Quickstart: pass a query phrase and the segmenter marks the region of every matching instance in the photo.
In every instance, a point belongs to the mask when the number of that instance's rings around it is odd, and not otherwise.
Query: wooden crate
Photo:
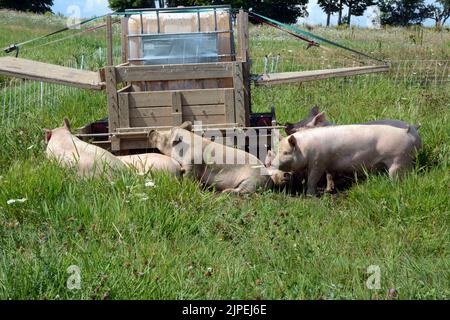
[[[148,131],[153,129],[177,126],[186,121],[194,122],[200,121],[204,127],[219,126],[224,128],[241,127],[248,125],[250,116],[248,48],[248,26],[245,22],[248,18],[245,13],[241,12],[238,19],[237,38],[238,47],[237,56],[230,61],[210,63],[159,65],[141,65],[131,64],[126,61],[129,53],[123,52],[123,64],[116,66],[111,65],[105,68],[104,77],[106,86],[108,105],[108,128],[110,136],[111,150],[117,152],[133,149],[153,148],[152,142],[148,140]],[[127,49],[126,37],[122,37],[122,48]],[[126,19],[122,22],[123,33],[127,28]],[[110,45],[112,35],[109,30],[108,35]],[[111,23],[107,21],[109,28]]]

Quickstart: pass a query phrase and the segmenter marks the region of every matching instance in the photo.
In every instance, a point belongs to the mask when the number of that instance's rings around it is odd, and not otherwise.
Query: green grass
[[[69,115],[75,127],[106,116],[106,99],[104,94],[80,90],[62,97],[55,105],[30,110],[23,114],[17,127],[0,129],[0,299],[122,299],[135,298],[158,299],[200,299],[204,298],[255,299],[387,299],[387,289],[396,288],[400,299],[449,299],[450,255],[449,249],[450,185],[450,107],[449,84],[426,86],[394,81],[391,75],[372,75],[269,88],[253,88],[252,95],[254,111],[265,111],[275,104],[279,122],[296,120],[306,115],[312,105],[317,104],[326,112],[332,122],[351,123],[383,118],[394,118],[420,124],[424,147],[419,153],[416,168],[401,181],[391,182],[385,174],[372,174],[336,196],[326,195],[319,198],[295,197],[275,192],[239,197],[204,191],[194,182],[188,180],[178,181],[162,174],[141,177],[125,171],[112,179],[79,180],[73,171],[67,171],[46,160],[42,128],[59,126],[64,116]],[[354,30],[355,38],[350,38],[351,30],[322,29],[320,34],[349,39],[361,49],[377,45],[378,38],[389,37],[398,40],[397,48],[389,48],[391,57],[401,59],[410,45],[407,35],[415,31],[398,29],[395,37],[387,31]],[[370,290],[366,287],[367,267],[378,264],[381,271],[381,290]],[[81,270],[81,290],[66,289],[69,265],[77,265]],[[29,16],[21,15],[11,23],[28,31],[27,37],[39,32],[32,29]],[[449,59],[448,43],[431,42],[428,50],[448,46],[436,59]],[[0,25],[0,46],[12,42],[7,32],[12,26]],[[423,49],[417,49],[416,59],[435,59]],[[53,62],[58,62],[56,53],[47,48],[38,54],[43,58],[55,54]],[[427,29],[425,39],[437,39],[442,35]],[[60,52],[61,58],[68,52],[77,50],[75,42]],[[54,28],[41,18],[35,23],[46,30]],[[8,199],[27,198],[24,203],[7,204]],[[85,41],[101,47],[98,39],[88,37]],[[251,44],[270,51],[272,44]],[[155,181],[155,188],[144,187],[147,179]],[[297,48],[300,59],[305,50]],[[263,29],[260,33],[270,35],[269,30]]]

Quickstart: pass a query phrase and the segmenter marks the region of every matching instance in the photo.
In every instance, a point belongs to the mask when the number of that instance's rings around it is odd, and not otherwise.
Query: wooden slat
[[[118,96],[119,110],[119,123],[120,127],[129,127],[129,121],[130,117],[129,112],[129,94],[127,93],[125,94],[119,94]]]
[[[202,121],[202,125],[206,125],[220,123],[225,123],[226,119],[225,115],[192,115],[190,116],[183,116],[183,121],[192,121],[190,122],[198,121]]]
[[[130,118],[130,126],[133,127],[140,127],[161,126],[171,126],[172,124],[172,117],[170,113],[169,116],[165,117],[148,117]]]
[[[389,70],[389,66],[385,65],[381,66],[372,66],[354,67],[331,69],[294,72],[275,73],[262,75],[255,81],[255,85],[268,85],[288,83],[312,81],[317,80],[336,77],[341,77],[365,74],[380,72],[385,72]]]
[[[182,119],[182,108],[181,93],[176,91],[172,93],[172,124],[175,126],[179,125],[183,122]]]
[[[107,99],[109,114],[109,126],[110,132],[114,131],[119,125],[119,112],[118,105],[117,84],[114,70],[114,67],[105,67],[105,73],[107,88],[106,87],[107,95]]]
[[[8,57],[0,57],[0,75],[3,75],[20,78],[59,84],[86,89],[101,90],[105,88],[105,84],[100,80],[100,76],[98,72],[88,71],[65,67],[57,65],[34,61],[20,58]]]
[[[117,67],[117,78],[118,82],[145,81],[157,81],[180,80],[185,80],[208,79],[232,77],[232,63],[207,63],[203,64],[170,65],[153,65],[127,66]]]
[[[121,31],[122,29],[121,38],[121,50],[122,62],[125,63],[128,61],[128,36],[127,38],[128,32],[128,17],[123,17],[121,20]]]
[[[117,128],[118,135],[120,136],[123,134],[135,134],[148,135],[148,133],[152,130],[169,131],[174,126],[168,125],[167,126],[163,126],[141,127],[135,127],[121,128]],[[222,130],[234,128],[238,127],[238,123],[216,123],[214,124],[208,124],[203,127],[203,129],[213,129],[218,130],[216,129]],[[193,131],[195,131],[195,128],[193,128]],[[285,127],[281,127],[279,128],[283,128]]]
[[[225,103],[224,96],[224,89],[199,89],[195,90],[185,90],[181,91],[181,101],[182,105],[206,105],[221,104]],[[130,93],[130,108],[145,107],[170,106],[172,105],[172,93],[178,91],[158,91],[156,92],[138,92]]]
[[[115,74],[115,67],[105,67],[106,90],[107,94],[108,114],[109,114],[108,119],[109,132],[114,132],[119,125],[119,107],[117,89],[117,84]],[[120,140],[114,137],[111,137],[111,146],[112,150],[120,150]],[[126,95],[125,93],[121,95]]]
[[[187,116],[224,115],[225,113],[225,105],[202,105],[200,106],[182,106],[182,115]],[[171,116],[172,112],[172,107],[150,107],[146,108],[134,108],[130,109],[130,118],[147,117],[160,117]]]
[[[242,125],[246,125],[247,117],[245,107],[243,80],[242,67],[242,63],[235,63],[234,70],[234,75],[233,79],[234,83],[234,94],[235,110],[235,114],[236,122]]]
[[[226,121],[230,123],[234,123],[235,121],[235,117],[234,98],[234,90],[232,89],[226,89],[224,92],[225,107]]]
[[[112,18],[109,14],[106,18],[106,41],[107,47],[106,45],[107,57],[107,65],[109,66],[113,66],[113,43],[112,24]]]
[[[248,50],[249,40],[248,17],[248,13],[247,13],[242,10],[240,10],[237,17],[238,25],[238,60],[242,61],[243,62],[247,62],[248,60]]]
[[[172,117],[171,115],[167,117],[150,117],[130,118],[130,127],[139,127],[162,126],[172,126]],[[183,121],[202,121],[203,125],[219,123],[225,123],[226,121],[225,115],[188,115],[190,116],[184,115],[183,117]]]

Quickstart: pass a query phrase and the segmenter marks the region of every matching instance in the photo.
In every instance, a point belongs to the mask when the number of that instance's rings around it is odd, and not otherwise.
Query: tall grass
[[[305,116],[312,105],[319,105],[334,123],[351,123],[383,118],[395,118],[421,125],[420,131],[424,146],[419,155],[416,168],[401,181],[391,182],[385,174],[373,174],[337,194],[311,198],[272,191],[241,197],[213,193],[186,179],[179,181],[162,174],[137,176],[125,171],[111,179],[78,179],[74,171],[62,169],[45,158],[42,128],[60,126],[63,116],[69,116],[75,128],[107,115],[105,94],[81,90],[60,98],[57,102],[22,113],[17,126],[0,128],[0,299],[121,299],[136,298],[157,299],[216,298],[245,299],[389,299],[387,289],[395,288],[400,299],[449,299],[449,284],[449,190],[450,182],[449,161],[450,107],[449,84],[427,85],[398,81],[390,75],[371,75],[268,88],[257,87],[252,89],[253,111],[265,111],[275,104],[279,122],[294,121]],[[318,29],[319,34],[345,38],[359,48],[388,47],[387,38],[397,41],[385,53],[394,59],[406,59],[410,30],[396,29],[394,33],[386,31]],[[21,16],[7,25],[0,25],[0,45],[12,41],[4,30],[21,27],[30,35],[40,34],[35,26],[54,29],[43,17]],[[421,59],[448,59],[448,45],[435,40],[430,48],[437,55],[432,56],[421,49]],[[69,290],[66,285],[70,265],[77,265],[81,271],[81,289]],[[372,265],[380,266],[381,289],[368,289],[366,282],[369,276],[366,269]],[[254,50],[269,51],[275,46],[283,47],[292,44],[273,40]],[[41,57],[57,62],[58,54],[48,49]],[[60,55],[77,51],[77,43],[70,43]],[[426,30],[424,40],[439,38],[441,34]],[[270,38],[271,31],[264,29],[256,34]],[[144,185],[149,179],[155,182],[153,189]],[[23,202],[7,203],[10,199],[27,199]],[[297,46],[299,60],[305,51]],[[436,48],[447,46],[444,54]],[[84,39],[101,46],[95,39]]]

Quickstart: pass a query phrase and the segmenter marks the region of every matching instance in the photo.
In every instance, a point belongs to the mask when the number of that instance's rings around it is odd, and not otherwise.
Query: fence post
[[[44,88],[42,80],[40,83],[40,103],[42,109],[43,107],[43,102]]]

